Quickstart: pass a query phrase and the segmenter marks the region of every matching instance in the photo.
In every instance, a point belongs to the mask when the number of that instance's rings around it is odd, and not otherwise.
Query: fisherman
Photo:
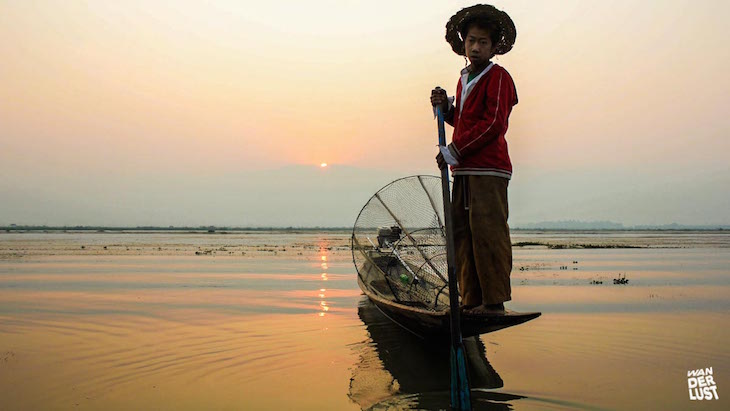
[[[455,53],[468,59],[470,64],[462,70],[456,89],[455,106],[444,90],[438,87],[431,91],[431,105],[441,107],[446,122],[454,127],[452,142],[447,146],[441,146],[436,159],[440,169],[450,165],[454,176],[452,197],[453,225],[452,230],[456,247],[457,274],[462,308],[466,314],[492,315],[505,313],[504,302],[511,300],[510,274],[512,267],[512,253],[508,222],[507,186],[513,172],[505,136],[512,107],[518,103],[515,85],[510,75],[505,69],[490,61],[494,56],[504,54],[511,50],[516,37],[516,30],[510,16],[490,5],[476,5],[459,10],[446,24],[446,39]]]

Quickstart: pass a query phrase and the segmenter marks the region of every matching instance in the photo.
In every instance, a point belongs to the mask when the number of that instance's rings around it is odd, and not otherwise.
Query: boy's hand
[[[440,88],[441,87],[437,87],[432,90],[430,99],[432,106],[437,107],[435,106],[440,106],[442,110],[442,113],[446,114],[450,108],[450,103],[445,90]]]
[[[442,170],[447,167],[447,165],[446,161],[445,161],[442,153],[440,152],[439,152],[436,157],[437,164],[439,169]]]
[[[459,161],[450,146],[439,146],[439,152],[436,158],[437,164],[439,168],[443,170],[445,168],[449,165],[454,166],[459,166]]]

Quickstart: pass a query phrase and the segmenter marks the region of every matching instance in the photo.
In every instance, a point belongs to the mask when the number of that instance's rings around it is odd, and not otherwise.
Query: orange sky
[[[430,89],[438,84],[453,93],[463,61],[443,40],[445,21],[457,10],[472,2],[376,1],[243,2],[233,1],[168,3],[96,1],[92,2],[43,1],[2,3],[0,12],[0,189],[14,193],[61,178],[76,182],[114,177],[141,179],[160,174],[185,178],[275,169],[296,164],[331,164],[384,169],[403,174],[433,172],[435,125],[427,102]],[[730,61],[729,32],[723,18],[730,14],[730,4],[720,1],[605,2],[579,1],[501,1],[493,3],[511,15],[519,31],[514,51],[496,60],[514,76],[521,102],[513,111],[508,138],[517,183],[521,172],[527,187],[530,176],[598,171],[700,179],[728,171],[730,121],[727,116],[730,82],[726,73]],[[717,206],[727,203],[729,187],[724,187]],[[23,216],[5,209],[12,221]],[[714,220],[730,222],[727,212]]]

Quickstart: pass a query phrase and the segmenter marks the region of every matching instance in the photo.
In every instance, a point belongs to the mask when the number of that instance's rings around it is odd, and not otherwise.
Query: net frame
[[[440,177],[427,175],[415,175],[394,180],[376,192],[362,208],[354,224],[351,242],[353,261],[361,281],[372,292],[401,304],[437,311],[449,309],[445,231]],[[391,228],[390,233],[400,231],[397,238],[378,238],[379,233],[386,232],[385,227]]]

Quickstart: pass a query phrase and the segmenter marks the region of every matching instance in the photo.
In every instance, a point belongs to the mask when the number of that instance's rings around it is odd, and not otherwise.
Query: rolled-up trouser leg
[[[452,229],[455,246],[455,251],[456,271],[462,306],[477,306],[482,304],[482,294],[478,276],[474,260],[474,254],[472,248],[472,237],[471,233],[469,211],[466,209],[467,203],[465,196],[468,191],[465,186],[468,176],[454,176],[454,182],[452,194],[452,207],[453,225]]]
[[[512,250],[508,224],[508,213],[507,190],[509,180],[499,177],[470,175],[468,183],[469,203],[468,217],[473,254],[473,264],[475,268],[481,291],[481,299],[483,304],[497,304],[511,300],[510,274],[512,267]]]

